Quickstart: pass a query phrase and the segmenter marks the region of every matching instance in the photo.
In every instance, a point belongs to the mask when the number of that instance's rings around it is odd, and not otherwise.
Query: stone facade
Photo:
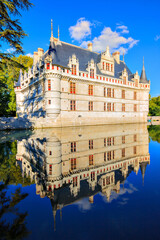
[[[135,75],[130,71],[125,62],[120,60],[120,55],[118,51],[111,55],[107,46],[106,51],[100,54],[92,51],[92,45],[89,43],[89,49],[85,49],[69,44],[63,42],[51,36],[49,50],[44,53],[42,48],[38,48],[38,52],[34,52],[34,63],[32,69],[29,69],[28,73],[20,74],[19,80],[15,87],[17,107],[17,115],[21,117],[27,117],[38,127],[47,127],[48,121],[52,127],[83,125],[109,124],[126,123],[147,122],[147,118],[149,106],[149,97],[150,83],[147,79],[145,74],[141,74],[141,79],[136,71]],[[143,66],[143,73],[145,72]]]

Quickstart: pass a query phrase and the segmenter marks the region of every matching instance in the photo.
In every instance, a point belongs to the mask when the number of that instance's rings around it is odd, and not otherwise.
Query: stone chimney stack
[[[90,43],[92,42],[88,43],[88,50],[91,51],[92,51],[92,43]]]
[[[117,51],[112,54],[112,55],[114,59],[115,59],[118,64],[120,64],[120,53],[121,52]]]
[[[44,50],[42,48],[38,48],[38,59],[44,54]]]
[[[33,65],[37,65],[36,64],[38,61],[38,52],[34,52],[33,59]]]

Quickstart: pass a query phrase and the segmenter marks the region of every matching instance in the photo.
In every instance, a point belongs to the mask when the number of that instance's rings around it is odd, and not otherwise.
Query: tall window
[[[134,100],[137,100],[137,92],[134,91]]]
[[[107,139],[107,145],[110,146],[112,145],[112,139],[113,138],[109,137]]]
[[[89,155],[89,164],[90,166],[93,165],[93,155]]]
[[[47,63],[47,70],[51,69],[50,68],[50,63]]]
[[[112,158],[112,152],[110,151],[108,152],[107,153],[107,159],[109,162]]]
[[[94,69],[90,69],[90,78],[94,78]]]
[[[76,109],[76,101],[75,100],[71,100],[70,103],[70,109],[71,111],[75,111]]]
[[[122,107],[122,112],[125,112],[125,104],[123,102]]]
[[[94,181],[95,179],[95,172],[91,172],[91,181]]]
[[[49,175],[52,175],[52,165],[49,165]]]
[[[76,75],[77,74],[76,71],[76,65],[72,65],[72,75]]]
[[[134,104],[134,112],[137,112],[137,106],[138,105]]]
[[[113,102],[112,106],[112,110],[114,113],[115,109],[115,104]]]
[[[104,61],[103,63],[103,71],[104,69]]]
[[[77,181],[77,177],[73,177],[73,187],[76,187],[78,185]]]
[[[111,72],[113,72],[113,64],[111,64]]]
[[[134,142],[138,141],[137,140],[137,135],[135,133],[134,138]]]
[[[76,158],[71,158],[71,170],[72,170],[76,169]]]
[[[93,149],[93,140],[89,140],[89,149]]]
[[[104,103],[104,111],[106,111],[106,103]]]
[[[48,104],[50,105],[51,104],[51,100],[48,100]]]
[[[104,87],[104,97],[106,97],[106,87]]]
[[[106,163],[106,152],[104,152],[104,160]]]
[[[111,97],[111,88],[107,88],[107,97]]]
[[[125,90],[122,90],[122,99],[125,99]]]
[[[109,64],[106,63],[106,70],[109,71]]]
[[[88,93],[89,95],[93,95],[93,85],[89,85],[88,88]]]
[[[91,101],[89,101],[89,111],[93,111],[93,102]]]
[[[104,138],[104,147],[106,147],[106,138]]]
[[[112,95],[113,99],[115,95],[114,93],[114,89],[112,89]]]
[[[111,103],[107,103],[107,111],[111,111]]]
[[[71,142],[71,152],[76,152],[76,142]]]
[[[48,80],[48,91],[51,91],[51,80]]]
[[[76,92],[76,83],[74,82],[70,82],[70,93],[75,94]]]
[[[122,144],[125,144],[125,136],[122,136]]]
[[[136,154],[137,153],[137,149],[135,145],[133,148],[133,153]]]
[[[123,148],[122,151],[122,157],[125,157],[125,148]]]

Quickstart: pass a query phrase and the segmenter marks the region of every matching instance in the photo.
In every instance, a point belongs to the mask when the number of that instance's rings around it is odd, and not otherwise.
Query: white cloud
[[[28,56],[32,58],[33,58],[33,54],[32,53],[29,53],[25,55]]]
[[[158,41],[160,39],[160,35],[158,35],[155,37],[155,41]]]
[[[93,44],[93,51],[95,51],[100,52],[105,51],[107,44],[110,48],[111,53],[112,52],[116,50],[120,51],[121,55],[123,52],[125,53],[139,42],[139,40],[136,40],[131,37],[124,37],[122,34],[123,30],[127,30],[125,26],[118,26],[121,27],[122,31],[112,31],[110,27],[104,27],[104,28],[101,33],[100,36],[94,38],[92,42]],[[81,47],[86,47],[88,42],[87,41],[83,41],[81,45]]]
[[[126,34],[124,33],[128,34],[129,32],[128,27],[124,25],[119,25],[115,28],[119,30],[120,30],[121,33]]]
[[[15,48],[11,47],[5,50],[7,51],[5,52],[9,53],[13,53],[15,50]]]
[[[79,20],[78,18],[76,25],[70,27],[69,30],[70,34],[72,39],[79,41],[81,41],[81,40],[86,38],[86,37],[91,35],[91,25],[92,25],[90,21],[86,20],[84,19],[86,18],[80,18]]]

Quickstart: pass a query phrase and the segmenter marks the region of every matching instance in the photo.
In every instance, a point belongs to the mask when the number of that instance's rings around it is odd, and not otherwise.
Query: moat
[[[50,129],[42,129],[31,131],[9,131],[0,133],[0,211],[0,239],[52,239],[63,240],[72,239],[76,240],[101,239],[132,239],[159,239],[160,230],[160,223],[158,220],[160,217],[159,204],[160,200],[159,175],[160,164],[159,160],[160,150],[160,126],[151,126],[149,127],[145,124],[128,124],[124,125],[119,125]]]

